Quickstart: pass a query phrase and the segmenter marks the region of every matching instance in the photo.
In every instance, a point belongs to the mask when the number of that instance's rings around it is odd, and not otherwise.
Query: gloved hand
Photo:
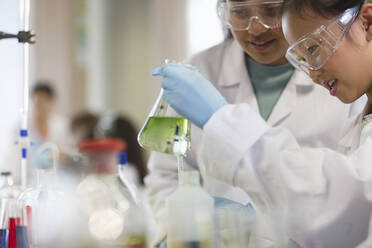
[[[164,89],[163,98],[174,109],[181,115],[187,118],[201,129],[213,114],[227,103],[225,99],[211,83],[203,77],[200,73],[195,70],[187,68],[185,65],[174,63],[168,63],[152,71],[152,76],[163,76],[162,87]]]

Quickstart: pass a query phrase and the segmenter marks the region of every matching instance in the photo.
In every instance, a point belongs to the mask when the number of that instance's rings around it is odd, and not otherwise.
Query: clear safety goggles
[[[320,26],[317,30],[302,37],[288,48],[286,55],[287,60],[295,67],[300,70],[302,70],[308,74],[312,70],[318,70],[323,67],[338,48],[341,42],[358,15],[361,6],[358,6],[348,9],[342,14],[328,24]]]
[[[218,5],[218,15],[221,20],[225,26],[231,29],[236,30],[249,30],[254,22],[259,22],[263,26],[268,29],[281,28],[281,8],[284,1],[282,0],[252,0],[243,2],[239,1],[231,1],[223,2]]]

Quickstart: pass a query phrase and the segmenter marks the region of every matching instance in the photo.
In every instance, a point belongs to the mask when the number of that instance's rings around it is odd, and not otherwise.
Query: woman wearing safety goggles
[[[227,104],[215,89],[210,87],[210,83],[199,74],[176,65],[169,65],[156,70],[156,75],[163,75],[163,88],[173,82],[177,89],[171,88],[176,92],[177,100],[172,100],[172,91],[167,100],[173,108],[195,123],[203,110],[191,102],[203,102],[212,112],[205,111],[207,119],[203,126],[203,135],[200,150],[200,161],[204,166],[207,175],[242,189],[249,194],[256,209],[270,217],[278,238],[271,243],[267,242],[265,247],[310,247],[329,248],[372,247],[371,243],[361,244],[368,236],[368,227],[372,209],[372,177],[372,4],[361,0],[285,0],[284,13],[282,23],[285,36],[290,45],[287,57],[296,67],[304,71],[317,83],[327,88],[330,93],[346,103],[351,102],[366,94],[368,98],[364,111],[350,122],[341,122],[329,125],[332,118],[325,117],[322,121],[325,132],[329,132],[346,125],[337,149],[329,149],[320,144],[312,147],[301,145],[299,138],[292,134],[290,128],[272,127],[265,123],[249,104]],[[316,127],[314,119],[307,119],[315,111],[325,111],[332,114],[333,106],[321,103],[325,96],[311,98],[312,106],[302,113],[302,118],[309,121],[296,124],[299,128]],[[240,119],[231,117],[240,114]],[[235,22],[229,20],[230,26]]]
[[[256,61],[262,64],[276,66],[288,63],[284,56],[288,45],[283,36],[281,28],[280,11],[284,0],[253,0],[239,1],[229,0],[227,1],[220,1],[217,8],[218,15],[221,21],[226,28],[230,29],[234,37],[249,56]]]
[[[266,121],[265,126],[280,127],[285,127],[295,136],[301,146],[312,147],[327,147],[331,149],[336,149],[342,132],[342,126],[338,124],[347,121],[352,106],[340,103],[337,99],[325,97],[329,94],[321,87],[313,84],[306,74],[293,68],[288,62],[285,57],[288,45],[282,33],[280,11],[284,0],[231,0],[225,1],[221,0],[218,4],[217,11],[223,25],[231,32],[232,36],[220,44],[192,57],[187,63],[191,64],[197,67],[202,75],[208,79],[223,97],[221,102],[234,104],[245,103]],[[195,90],[185,91],[180,87],[173,89],[166,95],[181,94],[173,100],[179,100],[182,106],[193,106],[188,111],[201,113],[192,128],[192,139],[191,150],[185,161],[185,168],[199,170],[198,158],[200,154],[202,131],[203,126],[214,112],[216,102],[220,103],[221,97],[214,98],[214,92],[208,92],[211,87],[203,88],[198,78],[194,80],[185,74],[184,79],[194,83]],[[165,199],[177,188],[177,181],[169,178],[177,178],[176,162],[175,158],[157,153],[152,153],[148,165],[151,174],[146,178],[146,185],[149,190],[149,195],[155,215],[160,224],[166,223]],[[224,181],[232,182],[229,180],[216,180],[208,176],[204,181],[204,186],[211,195],[230,199],[243,204],[249,203],[250,199],[245,192]],[[276,231],[272,230],[273,225],[266,212],[261,210],[259,203],[254,202],[258,221],[254,241],[256,247],[270,247],[277,242]],[[219,163],[223,163],[227,173],[220,172],[227,177],[234,177],[229,172],[229,165],[238,158],[235,153],[223,156],[228,149],[220,153],[216,153],[210,145],[211,150],[204,153],[217,154],[216,159]],[[247,132],[251,120],[244,118],[244,113],[235,110],[229,117],[231,122],[240,122]],[[224,133],[230,143],[245,136],[235,135],[235,129]],[[182,81],[176,76],[174,81],[168,80],[176,85],[181,85]],[[171,63],[163,68],[176,69],[180,67]],[[200,105],[194,106],[199,96],[203,97]],[[196,91],[201,91],[197,96],[193,95]],[[160,241],[165,235],[158,235]],[[184,99],[191,102],[186,104]],[[318,99],[315,106],[314,99]],[[324,124],[325,119],[329,120]]]

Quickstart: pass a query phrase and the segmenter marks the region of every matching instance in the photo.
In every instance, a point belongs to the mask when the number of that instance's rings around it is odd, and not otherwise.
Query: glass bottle
[[[199,174],[197,171],[185,171],[182,175],[182,183],[172,195],[168,198],[168,215],[167,238],[167,247],[170,248],[196,247],[205,248],[213,248],[214,232],[214,219],[213,215],[214,211],[214,200],[206,191],[201,188]]]
[[[0,189],[0,199],[15,199],[19,196],[22,191],[21,187],[17,185],[15,185],[13,180],[11,172],[7,171],[1,173],[1,177],[3,178],[3,184],[1,188]]]
[[[24,220],[28,222],[28,229],[29,243],[34,247],[43,246],[51,237],[48,236],[48,232],[55,229],[55,225],[56,219],[60,217],[60,212],[58,208],[60,205],[64,196],[62,192],[56,189],[56,169],[58,162],[59,151],[57,146],[52,143],[45,143],[37,150],[36,157],[36,167],[37,185],[33,187],[28,188],[20,194],[18,200],[22,205],[22,212],[28,218]]]

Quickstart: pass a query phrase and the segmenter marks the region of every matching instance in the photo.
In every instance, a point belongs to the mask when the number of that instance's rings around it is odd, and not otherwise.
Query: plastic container
[[[201,188],[199,174],[197,171],[187,171],[182,173],[182,183],[174,193],[168,198],[167,248],[191,247],[210,248],[213,248],[214,232],[214,200],[208,193]]]
[[[117,173],[117,169],[118,159],[121,152],[126,151],[127,147],[126,143],[120,139],[106,138],[100,139],[93,139],[84,141],[80,144],[79,149],[83,155],[87,157],[87,167],[86,174],[105,175],[112,175]]]

